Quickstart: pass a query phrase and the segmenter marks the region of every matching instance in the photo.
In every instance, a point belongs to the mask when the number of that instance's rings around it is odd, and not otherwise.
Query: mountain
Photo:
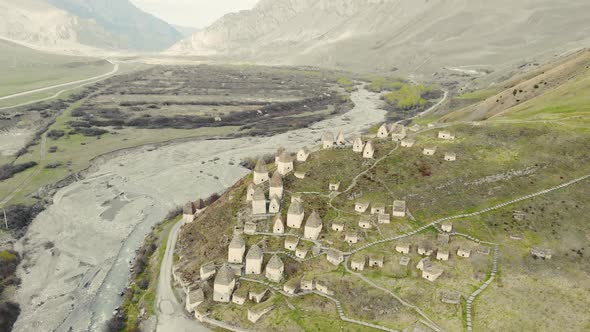
[[[172,25],[176,30],[182,34],[183,38],[189,37],[191,36],[199,30],[198,28],[185,26],[177,25],[172,24]]]
[[[140,10],[127,0],[0,0],[0,37],[43,48],[62,50],[83,50],[87,48],[98,48],[112,50],[128,50],[149,52],[160,51],[166,49],[182,38],[182,34],[165,22]]]
[[[583,0],[556,1],[552,0],[297,0],[261,0],[253,9],[226,15],[211,25],[175,45],[167,52],[178,55],[220,55],[271,63],[303,64],[377,71],[398,68],[407,73],[420,72],[431,73],[446,67],[461,68],[472,66],[505,66],[519,60],[542,53],[546,54],[587,45],[590,40],[590,26],[586,13],[590,12],[590,2]]]

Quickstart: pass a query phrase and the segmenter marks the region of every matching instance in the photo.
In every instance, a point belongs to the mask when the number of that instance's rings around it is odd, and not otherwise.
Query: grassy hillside
[[[451,113],[441,118],[443,122],[495,119],[499,117],[513,117],[509,114],[518,113],[515,118],[532,120],[553,119],[557,117],[588,116],[588,88],[590,76],[590,50],[583,50],[526,73],[521,74],[502,83],[496,88],[477,91],[462,96],[458,98],[476,100],[482,97],[482,101],[473,104]],[[546,115],[540,116],[541,112]]]
[[[390,140],[375,140],[376,154],[374,160],[367,160],[347,149],[321,150],[313,154],[308,161],[296,164],[295,169],[306,173],[305,180],[286,175],[284,182],[287,193],[282,202],[282,216],[286,215],[292,195],[302,194],[306,214],[315,209],[324,221],[320,241],[323,246],[349,252],[371,243],[409,232],[440,218],[479,211],[560,184],[589,173],[590,156],[584,151],[590,136],[584,128],[560,128],[551,123],[512,119],[504,122],[487,121],[478,126],[463,123],[446,125],[446,129],[456,133],[457,139],[450,141],[438,139],[437,133],[441,128],[426,129],[412,136],[417,142],[412,148],[402,148]],[[499,277],[475,304],[474,326],[482,327],[494,323],[499,330],[514,331],[525,329],[550,330],[561,324],[573,330],[584,330],[589,321],[568,319],[568,312],[581,313],[587,302],[587,290],[581,297],[578,289],[567,286],[577,283],[590,266],[581,249],[589,234],[582,226],[589,208],[582,202],[588,190],[587,180],[566,189],[456,222],[456,230],[483,240],[498,243],[500,248]],[[395,252],[395,242],[386,242],[363,250],[355,255],[384,255],[384,268],[369,268],[361,273],[364,277],[423,310],[428,317],[448,331],[457,331],[463,328],[463,307],[441,303],[440,293],[451,290],[458,292],[466,298],[481,285],[490,271],[492,256],[474,253],[468,260],[456,256],[458,247],[476,248],[478,244],[454,235],[449,244],[438,244],[434,228],[429,229],[402,240],[412,245],[411,264],[406,268],[398,263],[402,255]],[[286,281],[310,275],[328,281],[347,316],[400,330],[413,328],[420,318],[416,313],[403,307],[395,298],[369,286],[356,275],[326,263],[325,257],[320,256],[308,261],[286,259]],[[250,206],[245,200],[245,188],[251,179],[247,177],[223,197],[239,198],[221,200],[196,222],[185,227],[180,242],[180,270],[192,277],[204,262],[222,263],[226,258],[226,246],[235,227],[249,220]],[[394,199],[406,199],[410,215],[406,218],[393,218],[391,224],[373,224],[372,229],[361,229],[358,223],[360,215],[353,210],[355,202],[364,201],[377,205],[382,204],[389,212]],[[436,262],[445,272],[436,282],[424,281],[414,267],[421,257],[416,252],[416,246],[427,241],[436,248],[451,250],[449,262]],[[216,318],[234,322],[248,328],[254,327],[244,319],[244,309],[235,305],[223,305],[207,302],[203,308],[210,309]],[[280,305],[276,311],[256,325],[256,330],[267,331],[285,328],[293,319],[287,305]],[[246,236],[247,245],[258,243],[267,252],[283,251],[283,239],[274,235]],[[333,231],[330,226],[335,221],[343,223],[345,231],[358,233],[361,240],[356,244],[345,243],[343,232]],[[537,246],[551,248],[554,253],[552,260],[532,259],[530,249]],[[339,180],[341,191],[353,184],[351,189],[334,198],[328,191],[328,183]],[[310,297],[302,297],[312,312],[324,308],[323,315],[331,312],[325,305],[313,304]],[[422,148],[436,145],[437,151],[434,156],[423,156]],[[259,231],[272,225],[272,218],[257,221]],[[442,159],[446,152],[457,152],[457,161],[449,162]],[[524,211],[524,220],[513,220],[512,209]],[[540,308],[551,315],[534,314],[530,308]],[[292,236],[302,236],[302,230],[286,229]],[[307,320],[321,319],[319,314],[306,313]],[[552,310],[550,298],[556,298],[559,309]],[[505,314],[513,311],[522,313],[523,319]],[[560,273],[547,278],[557,266]],[[302,239],[300,246],[312,247]],[[535,298],[527,294],[545,294]],[[519,234],[522,240],[511,240]],[[507,301],[510,294],[518,295]]]
[[[67,82],[88,78],[109,72],[113,66],[107,61],[94,58],[59,55],[47,53],[35,50],[10,42],[4,40],[0,40],[0,96],[3,96],[44,87]]]

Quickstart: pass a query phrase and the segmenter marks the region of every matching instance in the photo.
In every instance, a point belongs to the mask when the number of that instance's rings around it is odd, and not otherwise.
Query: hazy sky
[[[165,20],[169,23],[186,26],[199,27],[205,27],[220,17],[227,13],[252,8],[259,0],[131,0],[135,5],[145,11]]]

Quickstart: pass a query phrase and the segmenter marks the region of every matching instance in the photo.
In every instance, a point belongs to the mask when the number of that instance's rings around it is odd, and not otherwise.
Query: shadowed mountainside
[[[168,51],[172,54],[197,55],[227,55],[259,61],[351,68],[366,70],[399,69],[406,73],[419,72],[431,73],[445,67],[472,69],[505,66],[527,57],[542,53],[548,55],[560,50],[576,48],[588,41],[588,26],[586,14],[590,9],[590,2],[578,0],[559,2],[544,0],[525,0],[516,2],[505,0],[486,1],[482,0],[419,0],[415,1],[395,0],[263,0],[251,10],[226,15],[207,28],[180,42]]]

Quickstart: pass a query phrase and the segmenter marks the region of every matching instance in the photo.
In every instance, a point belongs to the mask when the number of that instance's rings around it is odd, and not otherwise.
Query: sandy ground
[[[21,305],[22,312],[13,331],[74,331],[99,330],[120,302],[119,292],[124,288],[129,276],[129,264],[142,241],[153,225],[161,221],[170,209],[189,200],[207,196],[214,192],[221,192],[249,172],[237,165],[243,157],[272,153],[281,145],[293,151],[305,145],[316,146],[324,130],[342,131],[346,134],[356,133],[384,119],[385,111],[376,109],[379,102],[378,95],[362,90],[352,96],[357,107],[344,115],[318,123],[309,128],[265,138],[246,138],[211,141],[198,141],[172,145],[152,151],[138,151],[108,161],[85,179],[63,188],[55,195],[53,204],[35,219],[26,236],[19,244],[26,257],[18,272],[23,282],[15,297]],[[170,316],[171,321],[160,322],[160,331],[178,331],[184,323],[174,321],[176,316]]]
[[[31,139],[34,134],[32,130],[21,128],[12,128],[8,129],[0,130],[0,155],[5,156],[9,156],[13,155],[20,149]]]

